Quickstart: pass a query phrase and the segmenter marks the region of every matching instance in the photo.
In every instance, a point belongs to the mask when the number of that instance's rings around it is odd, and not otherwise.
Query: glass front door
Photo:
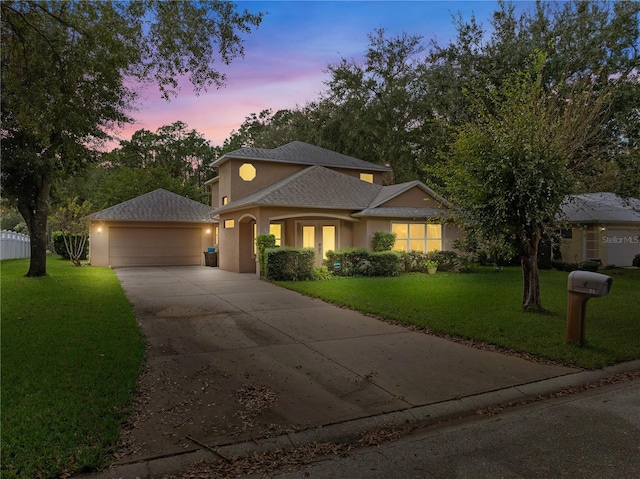
[[[315,260],[316,266],[322,266],[323,259],[326,259],[326,251],[335,250],[337,246],[337,236],[338,228],[337,224],[327,224],[327,222],[309,222],[302,224],[300,232],[301,236],[301,241],[299,244],[304,248],[312,248],[315,252]]]

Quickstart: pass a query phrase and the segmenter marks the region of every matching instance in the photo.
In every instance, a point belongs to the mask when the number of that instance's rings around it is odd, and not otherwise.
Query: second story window
[[[360,180],[370,183],[372,183],[374,182],[374,178],[373,174],[369,173],[360,173]]]
[[[228,196],[223,196],[222,199],[222,204],[223,206],[227,204],[228,204],[229,201]]]
[[[250,163],[246,163],[239,167],[239,175],[242,179],[243,180],[248,182],[253,180],[256,176],[256,170],[254,166]]]

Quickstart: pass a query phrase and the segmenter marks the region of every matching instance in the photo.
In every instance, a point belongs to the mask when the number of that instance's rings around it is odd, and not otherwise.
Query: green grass
[[[1,263],[1,289],[2,431],[2,478],[40,478],[57,477],[65,473],[85,471],[104,466],[117,440],[120,426],[127,416],[127,406],[131,401],[144,354],[143,338],[135,322],[133,311],[113,271],[105,268],[72,266],[70,262],[50,257],[47,264],[48,276],[40,278],[25,278],[29,260],[8,260]]]
[[[335,278],[330,281],[292,282],[278,282],[277,284],[323,300],[383,317],[428,328],[436,332],[479,341],[585,368],[597,368],[621,362],[640,358],[640,270],[609,270],[604,272],[614,278],[609,296],[589,299],[587,307],[586,342],[582,347],[565,343],[568,273],[553,271],[540,271],[542,304],[551,314],[524,313],[521,308],[522,277],[520,268],[506,268],[501,272],[485,269],[473,274],[438,273],[432,276],[416,273],[384,278]]]

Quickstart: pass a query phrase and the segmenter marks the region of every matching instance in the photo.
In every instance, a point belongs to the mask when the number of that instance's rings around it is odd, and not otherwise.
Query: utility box
[[[574,271],[569,274],[567,287],[568,295],[566,341],[572,343],[583,344],[585,340],[586,304],[589,299],[595,297],[599,297],[608,295],[612,284],[612,278],[603,274],[585,271]]]

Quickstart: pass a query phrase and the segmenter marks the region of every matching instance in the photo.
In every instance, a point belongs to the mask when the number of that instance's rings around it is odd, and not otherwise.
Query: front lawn
[[[119,427],[127,416],[127,406],[132,397],[144,354],[143,338],[137,327],[132,309],[113,271],[105,268],[75,267],[68,261],[50,257],[47,264],[48,276],[40,278],[25,278],[29,260],[8,260],[1,263],[2,302],[1,306],[2,416],[2,478],[47,478],[103,467],[118,438]]]
[[[434,275],[415,273],[393,277],[357,278],[334,278],[330,281],[290,282],[277,282],[281,286],[340,305],[389,319],[428,328],[436,332],[479,341],[585,368],[597,368],[621,362],[640,358],[640,270],[608,270],[603,272],[614,278],[609,296],[590,299],[587,306],[586,345],[578,346],[565,343],[568,273],[543,270],[540,275],[543,307],[552,312],[548,315],[526,313],[520,310],[522,279],[520,268],[505,268],[501,273],[485,268],[473,274],[438,273]]]

